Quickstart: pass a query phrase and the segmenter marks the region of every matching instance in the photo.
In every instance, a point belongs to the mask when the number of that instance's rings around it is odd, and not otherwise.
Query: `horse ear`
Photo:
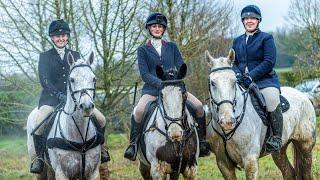
[[[75,61],[73,56],[71,52],[72,51],[69,51],[67,56],[67,60],[70,67],[71,66],[73,65]]]
[[[229,53],[227,59],[228,57],[228,62],[231,66],[232,65],[235,59],[235,53],[234,49],[230,49]]]
[[[177,79],[181,79],[185,78],[187,71],[187,66],[185,63],[181,65],[179,69]]]
[[[159,79],[164,80],[164,72],[162,67],[158,65],[156,67],[156,72],[157,76]]]
[[[213,58],[210,54],[208,50],[206,50],[205,53],[205,58],[207,62],[208,67],[211,67]]]
[[[93,62],[94,58],[94,53],[92,51],[87,62],[90,66]]]

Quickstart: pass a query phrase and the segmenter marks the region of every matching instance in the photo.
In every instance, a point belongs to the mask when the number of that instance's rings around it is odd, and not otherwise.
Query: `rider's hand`
[[[67,99],[66,95],[61,92],[60,91],[57,95],[57,96],[60,101],[61,102],[65,103]]]
[[[241,81],[242,85],[246,88],[248,88],[252,82],[253,82],[251,77],[249,76],[243,76]]]
[[[240,83],[242,82],[240,81],[244,78],[243,77],[241,73],[236,73],[237,82]]]

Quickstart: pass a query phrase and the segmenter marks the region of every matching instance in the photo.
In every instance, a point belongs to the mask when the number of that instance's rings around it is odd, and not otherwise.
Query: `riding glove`
[[[57,94],[57,98],[61,101],[59,102],[64,102],[62,103],[66,102],[67,98],[66,95],[61,92],[58,92]]]
[[[246,88],[249,88],[250,84],[253,82],[251,77],[249,76],[243,76],[241,80],[242,85]]]

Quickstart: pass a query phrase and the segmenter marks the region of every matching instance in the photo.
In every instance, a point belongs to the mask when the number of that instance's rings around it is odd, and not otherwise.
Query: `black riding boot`
[[[272,128],[273,136],[270,137],[266,142],[266,148],[267,152],[275,152],[280,150],[282,142],[281,139],[282,135],[283,123],[283,118],[281,109],[280,104],[279,104],[275,110],[276,111],[270,112],[270,123]]]
[[[199,139],[199,146],[200,152],[199,157],[204,157],[210,155],[210,146],[207,140],[206,139],[206,124],[205,115],[204,113],[203,117],[197,118],[196,119],[198,126],[197,130]]]
[[[43,136],[42,135],[38,135],[34,134],[33,137],[35,151],[37,156],[32,162],[30,168],[30,172],[33,173],[39,174],[43,171],[44,165],[44,159],[43,159],[45,147],[45,140]]]
[[[103,146],[103,144],[101,144],[101,163],[104,163],[110,161],[110,156],[108,152]],[[106,128],[105,126],[101,128],[101,132],[104,137],[105,132],[105,128]]]
[[[134,119],[134,117],[132,114],[131,119],[131,125],[130,140],[130,144],[126,150],[124,154],[124,157],[130,160],[135,161],[136,159],[137,151],[138,147],[138,143],[140,136],[141,127],[141,123],[137,123]]]

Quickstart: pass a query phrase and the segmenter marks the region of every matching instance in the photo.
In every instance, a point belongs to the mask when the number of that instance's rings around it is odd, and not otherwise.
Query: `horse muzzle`
[[[220,125],[222,128],[226,133],[234,129],[235,127],[235,119],[233,118],[231,118],[228,120],[222,118],[220,122]]]
[[[79,106],[80,111],[81,109],[82,114],[84,117],[88,117],[92,115],[93,110],[95,106],[94,103],[81,103]]]
[[[169,126],[168,131],[168,135],[173,142],[178,142],[182,141],[183,135],[183,129],[177,124],[171,124],[173,125]]]

